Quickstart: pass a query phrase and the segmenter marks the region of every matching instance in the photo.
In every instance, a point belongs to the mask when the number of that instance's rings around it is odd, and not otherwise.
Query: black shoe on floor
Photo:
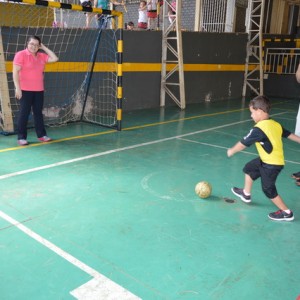
[[[287,213],[281,210],[278,210],[278,211],[271,213],[268,215],[269,218],[276,221],[290,221],[294,220],[294,216],[292,210],[289,215],[288,213]]]
[[[244,194],[243,189],[235,187],[234,186],[231,190],[233,194],[234,194],[240,198],[240,199],[246,203],[250,203],[251,201],[251,195],[248,195],[248,196]]]

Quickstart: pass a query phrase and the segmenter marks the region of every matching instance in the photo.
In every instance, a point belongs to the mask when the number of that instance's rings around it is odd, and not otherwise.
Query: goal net
[[[0,132],[5,133],[11,133],[15,132],[19,108],[19,100],[15,99],[15,94],[12,73],[13,59],[16,52],[25,49],[28,37],[34,35],[40,37],[41,41],[59,57],[59,62],[46,65],[44,78],[45,84],[44,109],[44,120],[46,125],[61,125],[71,122],[84,121],[121,130],[122,70],[122,25],[123,21],[122,14],[116,11],[104,10],[56,2],[24,0],[20,2],[0,2]],[[98,29],[97,18],[101,13],[108,25],[106,29]],[[34,117],[30,116],[28,126],[32,126]],[[89,28],[86,28],[88,17],[90,21]]]

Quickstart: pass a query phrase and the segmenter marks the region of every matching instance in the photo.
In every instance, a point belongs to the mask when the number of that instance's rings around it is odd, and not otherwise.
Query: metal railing
[[[283,74],[295,74],[297,70],[298,66],[300,62],[300,48],[267,48],[265,53],[264,60],[264,73]]]

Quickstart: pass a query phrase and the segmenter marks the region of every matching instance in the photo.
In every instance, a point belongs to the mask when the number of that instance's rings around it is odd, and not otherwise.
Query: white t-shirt
[[[147,23],[148,19],[147,15],[147,11],[145,10],[139,10],[139,15],[138,22],[141,23]]]
[[[147,5],[147,10],[149,11],[153,10],[157,10],[157,2],[159,1],[155,0],[148,0]]]

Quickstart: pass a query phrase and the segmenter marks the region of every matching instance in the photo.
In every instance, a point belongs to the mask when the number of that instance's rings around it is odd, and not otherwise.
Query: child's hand
[[[234,154],[231,148],[227,150],[227,155],[228,157],[232,157]]]

